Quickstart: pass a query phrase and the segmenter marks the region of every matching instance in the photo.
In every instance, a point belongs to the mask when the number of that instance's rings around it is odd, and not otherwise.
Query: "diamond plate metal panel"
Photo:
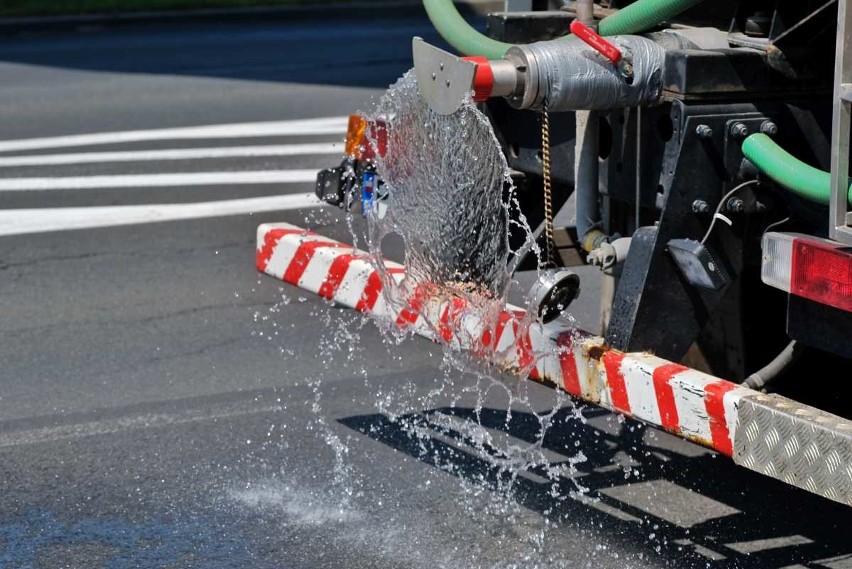
[[[734,447],[734,461],[742,466],[836,501],[852,506],[852,421],[847,420],[777,395],[758,394],[742,398],[739,404]]]

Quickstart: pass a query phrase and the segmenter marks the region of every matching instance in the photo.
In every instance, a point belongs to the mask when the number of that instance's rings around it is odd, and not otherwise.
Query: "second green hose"
[[[459,13],[452,0],[424,0],[423,4],[430,19],[436,29],[446,41],[462,54],[483,56],[489,59],[500,59],[512,45],[489,38],[468,24]],[[599,28],[600,34],[605,36],[612,35],[633,34],[645,31],[697,4],[702,0],[637,0],[637,1],[600,21]]]
[[[766,134],[756,133],[746,138],[742,146],[743,155],[750,161],[763,173],[777,183],[803,198],[825,205],[829,204],[831,192],[831,178],[830,173],[811,166],[799,160],[784,150]],[[852,186],[847,191],[847,200],[852,204]]]

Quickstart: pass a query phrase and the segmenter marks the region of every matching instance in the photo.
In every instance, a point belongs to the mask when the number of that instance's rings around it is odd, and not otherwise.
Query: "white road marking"
[[[226,158],[343,154],[343,143],[315,143],[255,146],[195,148],[185,149],[150,150],[115,152],[93,152],[28,156],[0,157],[0,167],[45,166],[99,163],[211,159]]]
[[[158,187],[219,185],[274,184],[315,182],[318,169],[298,169],[296,170],[281,170],[184,173],[66,177],[0,178],[0,192],[97,189],[149,188]]]
[[[46,427],[10,433],[0,433],[0,448],[4,448],[76,439],[173,426],[203,422],[214,422],[218,420],[258,414],[281,412],[282,408],[281,404],[252,406],[245,404],[211,410],[186,410],[173,413],[160,413],[120,418],[108,419],[51,427]]]
[[[83,146],[161,140],[180,140],[222,138],[241,138],[269,136],[341,134],[346,132],[348,118],[344,116],[296,120],[229,124],[188,127],[87,134],[0,141],[0,152],[13,152],[51,148]]]
[[[318,207],[324,204],[312,194],[288,195],[184,204],[168,204],[55,208],[16,209],[0,211],[0,235],[16,235],[78,229],[85,229],[217,217],[276,211],[294,210]]]

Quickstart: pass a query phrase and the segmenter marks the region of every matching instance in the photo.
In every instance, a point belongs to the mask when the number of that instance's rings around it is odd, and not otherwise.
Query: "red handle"
[[[575,18],[570,25],[571,32],[614,64],[617,65],[622,57],[621,51],[614,45],[606,40],[590,28]]]

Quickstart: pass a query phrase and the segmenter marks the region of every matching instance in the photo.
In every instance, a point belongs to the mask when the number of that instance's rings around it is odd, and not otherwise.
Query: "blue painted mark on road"
[[[213,520],[197,517],[179,521],[151,520],[138,524],[115,518],[83,518],[71,523],[64,523],[52,512],[45,510],[28,510],[13,518],[0,518],[0,569],[35,569],[41,556],[72,546],[97,546],[107,553],[104,569],[129,569],[169,567],[177,565],[203,568],[244,567],[252,557],[248,543],[235,532],[222,533],[221,526]]]

